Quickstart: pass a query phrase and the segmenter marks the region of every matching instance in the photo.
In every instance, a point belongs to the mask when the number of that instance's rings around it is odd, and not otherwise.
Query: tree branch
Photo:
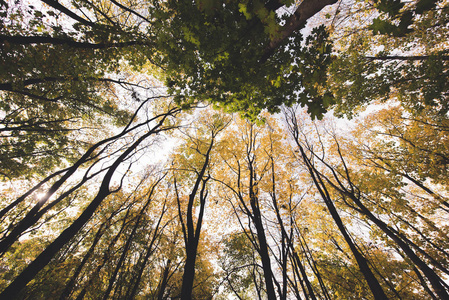
[[[98,24],[82,18],[62,5],[56,0],[40,0],[43,2],[57,10],[58,10],[63,13],[75,20],[87,26],[93,27],[97,27]]]
[[[150,45],[150,43],[141,41],[132,41],[112,43],[99,43],[97,44],[85,42],[79,42],[74,40],[59,38],[48,36],[16,36],[0,35],[0,43],[4,43],[6,40],[8,43],[24,45],[29,44],[44,44],[63,45],[67,45],[75,48],[94,49],[99,49],[124,47],[128,46],[137,45]]]
[[[375,60],[383,60],[383,61],[388,60],[392,60],[411,61],[426,60],[432,57],[434,57],[443,60],[449,60],[449,56],[432,56],[428,55],[416,56],[402,56],[394,55],[392,56],[365,56],[364,58],[368,60],[374,61]]]
[[[266,61],[286,39],[296,31],[302,28],[309,19],[328,5],[334,4],[339,0],[303,0],[294,13],[290,17],[282,28],[277,37],[271,41],[265,51],[260,60],[262,63]]]

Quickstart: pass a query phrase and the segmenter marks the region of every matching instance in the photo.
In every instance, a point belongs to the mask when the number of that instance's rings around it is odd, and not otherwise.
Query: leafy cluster
[[[430,108],[441,116],[447,115],[448,110],[448,54],[446,45],[448,37],[447,25],[448,19],[448,5],[443,1],[419,1],[405,5],[399,1],[380,1],[374,6],[378,9],[371,12],[379,15],[367,28],[362,26],[358,32],[342,39],[343,43],[338,43],[342,49],[334,59],[329,70],[330,76],[329,84],[333,93],[337,100],[335,108],[338,114],[351,116],[359,108],[374,101],[385,101],[394,98],[402,103],[413,114]]]

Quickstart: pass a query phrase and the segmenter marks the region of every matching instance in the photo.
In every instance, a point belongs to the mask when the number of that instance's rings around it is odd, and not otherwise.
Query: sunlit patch
[[[35,196],[35,198],[38,202],[43,203],[41,202],[45,202],[47,195],[47,193],[43,192],[39,193],[38,192]]]

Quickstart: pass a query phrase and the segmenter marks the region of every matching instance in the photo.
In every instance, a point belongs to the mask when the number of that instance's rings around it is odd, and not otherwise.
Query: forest
[[[0,299],[93,299],[270,300],[305,299],[316,300],[449,299],[449,0],[4,0],[0,2]]]

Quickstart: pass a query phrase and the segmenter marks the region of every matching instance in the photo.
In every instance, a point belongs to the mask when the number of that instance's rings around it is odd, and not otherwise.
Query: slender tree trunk
[[[128,237],[124,246],[122,252],[119,259],[109,280],[108,286],[104,294],[102,299],[104,300],[108,299],[111,292],[114,284],[116,280],[117,275],[125,259],[134,237],[135,233],[137,229],[140,224],[140,220],[139,216],[134,226],[132,231]]]
[[[356,196],[351,194],[345,193],[356,203],[362,213],[366,216],[375,224],[401,248],[407,256],[423,273],[427,277],[433,288],[436,294],[442,299],[449,299],[449,295],[442,283],[443,281],[425,262],[421,260],[409,246],[407,243],[408,239],[403,236],[401,237],[394,233],[394,231],[385,223],[373,215],[361,202]]]
[[[286,299],[287,291],[287,262],[288,256],[292,256],[296,267],[298,267],[302,277],[307,287],[307,291],[303,288],[304,294],[309,295],[311,300],[316,300],[316,297],[312,287],[305,270],[304,266],[300,260],[298,255],[294,247],[293,240],[293,227],[290,231],[292,234],[288,235],[281,216],[278,205],[277,201],[275,168],[275,164],[274,159],[270,155],[271,165],[272,186],[271,197],[273,202],[273,206],[275,210],[279,226],[281,230],[282,243],[283,263],[282,267],[284,287],[282,299]],[[291,227],[294,221],[291,218]],[[274,149],[271,149],[272,154]],[[298,273],[298,277],[301,278],[299,275]],[[302,280],[301,283],[302,286]]]
[[[337,142],[337,148],[340,158],[344,165],[346,174],[344,178],[350,186],[349,190],[341,181],[335,170],[327,164],[325,164],[331,171],[337,183],[332,182],[329,178],[323,176],[329,185],[344,197],[349,197],[354,202],[357,207],[352,206],[356,211],[365,216],[397,244],[412,262],[420,269],[430,282],[436,294],[442,299],[449,299],[449,294],[445,287],[444,281],[413,251],[411,247],[415,248],[420,253],[430,260],[436,267],[441,269],[444,272],[449,273],[448,270],[427,253],[409,239],[403,234],[398,232],[373,214],[362,202],[360,193],[355,192],[357,189],[350,179],[348,170],[345,163],[341,151]],[[321,178],[321,174],[315,169],[312,169],[318,178]],[[304,151],[297,141],[297,144],[301,149],[302,156],[306,159]],[[313,168],[310,164],[310,159],[309,162],[309,169]]]
[[[196,258],[198,243],[196,240],[192,240],[186,247],[186,262],[184,268],[183,279],[181,293],[181,300],[192,300],[193,284],[194,284],[195,266]]]
[[[320,194],[326,205],[330,214],[351,250],[352,253],[373,295],[376,300],[383,300],[388,299],[385,294],[381,286],[369,267],[368,263],[364,256],[360,252],[348,233],[340,217],[336,208],[333,203],[329,193],[322,179],[321,175],[315,168],[310,159],[306,154],[300,142],[300,132],[295,114],[293,111],[289,117],[286,113],[286,117],[288,120],[288,125],[293,138],[299,151],[301,157],[312,179],[315,186]]]
[[[303,239],[303,241],[300,240],[301,249],[302,249],[305,254],[308,263],[318,281],[324,296],[324,300],[330,300],[331,298],[325,285],[322,277],[321,274],[318,269],[314,260],[311,252],[309,249],[305,240],[301,235],[299,232],[299,237]]]
[[[337,210],[332,201],[329,193],[321,178],[321,175],[317,172],[304,151],[304,150],[297,139],[295,139],[303,160],[307,167],[314,183],[326,205],[329,212],[344,238],[356,260],[359,267],[366,280],[375,299],[380,300],[388,299],[378,281],[375,277],[370,268],[366,259],[359,251],[349,235],[339,215]]]
[[[264,228],[262,223],[260,211],[258,205],[258,199],[251,199],[251,206],[253,210],[254,215],[252,219],[256,228],[257,236],[259,244],[259,254],[261,258],[267,294],[268,300],[276,300],[276,295],[273,282],[272,273],[271,262],[268,250],[268,245],[266,239]]]
[[[25,216],[11,231],[5,238],[1,240],[0,245],[0,257],[4,255],[9,248],[25,231],[29,229],[39,221],[45,213],[46,213],[69,196],[86,182],[96,175],[102,171],[88,177],[84,176],[82,180],[78,183],[42,209],[41,208],[43,204],[40,200]]]
[[[415,267],[413,267],[413,270],[417,276],[421,284],[421,285],[424,289],[430,296],[432,299],[437,300],[438,298],[436,296],[428,286],[427,282],[425,280],[418,269]]]
[[[170,269],[171,262],[170,258],[167,262],[167,264],[165,267],[163,272],[162,279],[158,288],[158,295],[157,299],[159,300],[163,300],[164,298],[165,291],[168,283],[168,277]]]
[[[96,246],[102,236],[104,232],[103,228],[107,225],[104,222],[100,227],[96,234],[93,242],[86,254],[84,256],[80,264],[76,269],[70,280],[66,286],[59,299],[60,300],[64,300],[68,298],[72,292],[73,288],[75,285],[76,281],[82,270],[93,253]]]
[[[137,114],[143,106],[146,101],[141,104],[134,114],[127,126],[118,134],[112,137],[103,140],[90,147],[82,156],[81,158],[70,167],[49,176],[34,187],[31,190],[20,197],[10,205],[1,211],[0,215],[4,215],[11,209],[23,201],[42,185],[56,175],[63,174],[49,189],[47,193],[39,200],[13,230],[13,231],[0,242],[0,255],[3,255],[7,250],[17,239],[24,231],[28,229],[36,223],[49,208],[45,206],[44,210],[40,210],[50,198],[75,172],[79,167],[92,158],[91,156],[97,157],[99,154],[94,154],[100,146],[112,141],[116,140],[133,130],[149,124],[152,121],[159,117],[164,120],[170,115],[174,114],[179,110],[173,109],[166,113],[136,125],[130,128],[132,121],[136,118]],[[160,131],[159,127],[162,125],[161,120],[151,131],[150,129],[148,136],[156,133]],[[73,189],[64,193],[54,203],[49,205],[54,205],[70,194]],[[85,176],[81,182],[83,183],[87,180]],[[136,148],[141,141],[135,145]],[[104,150],[98,150],[100,153]],[[114,168],[111,173],[115,172]]]
[[[293,258],[297,267],[298,267],[302,277],[305,283],[307,288],[307,293],[305,289],[304,292],[306,295],[310,296],[305,298],[309,299],[316,300],[316,297],[311,284],[305,271],[304,265],[302,263],[296,251],[294,251],[293,254]]]
[[[259,200],[255,192],[255,184],[254,179],[255,175],[252,160],[250,159],[249,163],[250,175],[249,190],[250,204],[252,211],[251,219],[253,222],[256,229],[259,246],[259,254],[261,258],[262,263],[266,289],[268,300],[276,300],[276,295],[273,282],[273,275],[271,266],[271,262],[268,249],[268,244],[266,238],[265,232],[262,221],[262,218],[259,206]]]
[[[123,248],[123,250],[119,260],[117,263],[113,273],[109,281],[108,287],[103,296],[103,300],[108,299],[110,292],[111,292],[118,273],[125,259],[127,254],[135,235],[137,230],[140,225],[141,220],[145,213],[148,207],[152,201],[153,195],[156,187],[165,176],[165,175],[158,180],[153,184],[150,191],[146,202],[138,214],[136,222]]]
[[[27,284],[36,276],[38,272],[42,270],[70,239],[74,237],[89,220],[105,198],[113,192],[109,189],[110,182],[117,168],[139,145],[142,142],[151,135],[160,131],[159,127],[161,126],[167,115],[160,120],[160,123],[138,139],[118,158],[114,162],[105,176],[103,180],[98,193],[92,201],[79,217],[52,242],[34,261],[30,263],[0,295],[0,298],[9,299],[16,297]]]
[[[142,263],[139,269],[138,268],[137,276],[128,296],[127,295],[127,299],[134,299],[134,297],[137,292],[139,285],[142,276],[147,263],[148,263],[149,259],[153,252],[153,246],[157,239],[160,235],[162,233],[163,227],[159,233],[159,228],[163,217],[165,213],[165,204],[167,203],[164,203],[163,209],[155,229],[154,228],[154,233],[146,251],[146,253]]]
[[[186,251],[186,260],[184,268],[183,278],[181,290],[181,300],[191,300],[192,296],[195,272],[195,265],[203,218],[206,202],[207,195],[206,186],[207,182],[210,178],[209,176],[205,176],[206,171],[209,166],[210,157],[215,139],[216,132],[212,132],[211,140],[208,148],[205,154],[203,155],[205,159],[191,192],[190,192],[187,210],[186,221],[185,225],[183,221],[180,206],[180,200],[178,196],[178,205],[179,215],[184,235]],[[200,210],[196,224],[196,229],[193,218],[193,209],[195,197],[199,189]]]

